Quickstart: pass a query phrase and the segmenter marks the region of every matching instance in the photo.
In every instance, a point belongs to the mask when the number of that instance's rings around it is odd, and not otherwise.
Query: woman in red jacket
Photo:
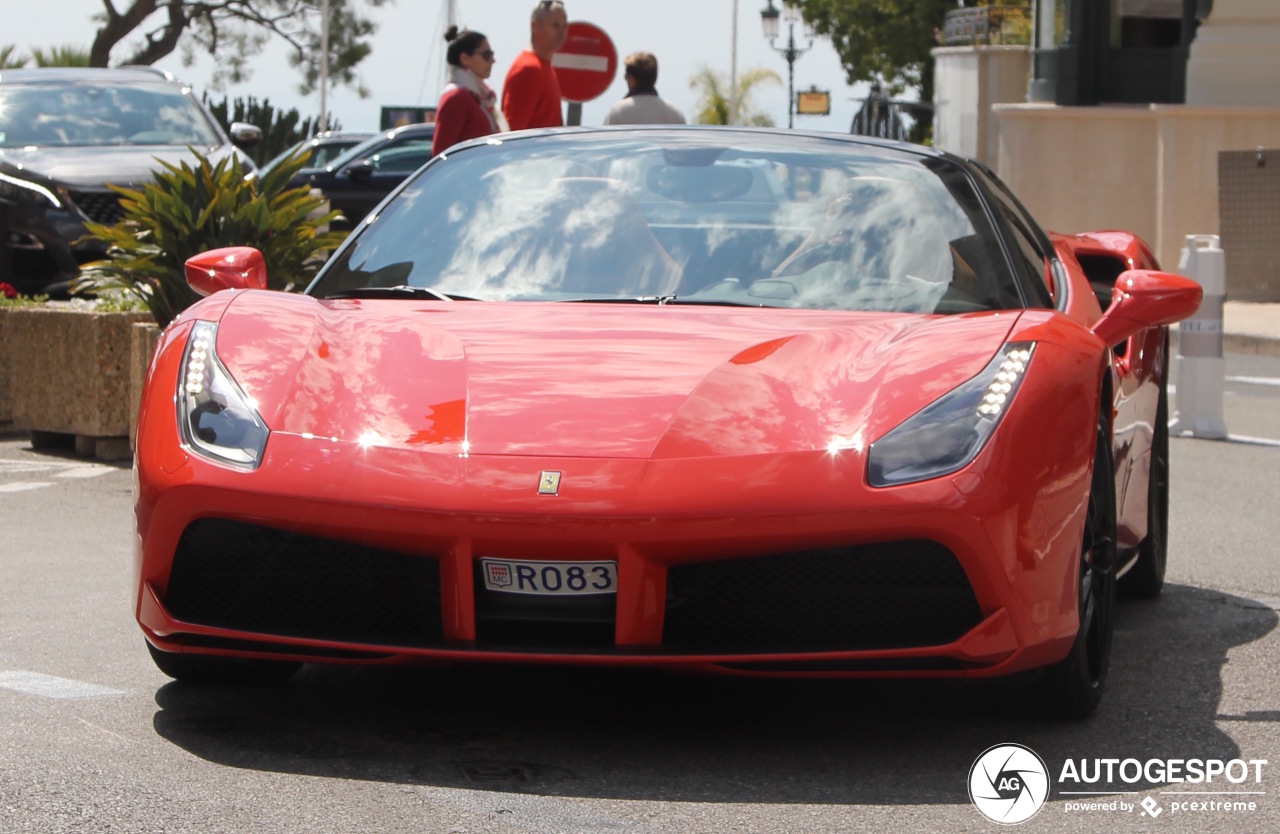
[[[445,36],[448,42],[447,59],[450,69],[450,81],[438,101],[432,147],[433,156],[462,141],[508,130],[504,117],[496,105],[496,93],[486,82],[493,68],[494,54],[485,35],[471,30],[458,31],[457,26],[451,26]]]

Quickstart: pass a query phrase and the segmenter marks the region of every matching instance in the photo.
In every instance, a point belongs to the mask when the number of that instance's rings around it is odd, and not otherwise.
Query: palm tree
[[[9,44],[4,45],[0,45],[0,69],[16,69],[25,66],[29,59],[25,54],[18,53],[15,45]]]
[[[90,67],[90,53],[86,48],[69,45],[58,46],[45,49],[33,48],[30,55],[19,53],[15,44],[0,45],[0,69],[16,69],[25,67],[32,62],[38,67]]]
[[[690,78],[690,87],[700,92],[697,115],[694,121],[700,124],[729,124],[731,88],[723,75],[704,66]],[[765,68],[751,68],[740,74],[737,83],[739,124],[770,127],[775,124],[770,116],[753,108],[750,96],[751,90],[761,83],[768,82],[781,84],[782,80],[776,72]]]
[[[37,67],[90,67],[90,52],[86,49],[70,45],[62,45],[46,49],[32,48],[32,57]]]

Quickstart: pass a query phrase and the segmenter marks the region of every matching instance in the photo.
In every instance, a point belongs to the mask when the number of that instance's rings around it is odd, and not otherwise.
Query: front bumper
[[[189,457],[174,443],[139,449],[136,614],[150,642],[164,650],[341,662],[497,661],[674,667],[742,674],[873,676],[992,676],[1042,666],[1065,657],[1075,634],[1080,527],[1071,520],[1050,524],[1046,513],[1073,508],[1074,477],[1037,485],[994,446],[957,476],[891,489],[866,488],[859,467],[820,452],[758,459],[668,461],[459,457],[276,432],[257,472],[237,472]],[[618,561],[618,592],[610,604],[504,605],[478,581],[477,561],[484,556],[531,560]],[[556,497],[536,494],[542,470],[563,471],[564,487]]]

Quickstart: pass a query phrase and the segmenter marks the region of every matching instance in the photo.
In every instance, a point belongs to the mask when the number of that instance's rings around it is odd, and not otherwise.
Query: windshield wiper
[[[557,299],[554,303],[593,303],[616,304],[665,304],[676,296],[640,296],[638,297],[586,297],[566,299]]]
[[[430,287],[402,285],[385,287],[370,287],[354,288],[336,291],[324,297],[332,299],[387,298],[401,297],[410,298],[430,298],[442,301],[476,301],[477,299],[462,295],[445,293]]]
[[[771,308],[777,306],[760,303],[756,304],[723,299],[678,297],[674,295],[656,296],[587,298],[576,298],[559,300],[555,303],[590,303],[623,304],[688,305],[739,307],[756,308]]]
[[[762,303],[752,303],[722,299],[704,298],[678,298],[672,295],[663,303],[679,305],[722,306],[756,308],[775,308],[778,306]]]

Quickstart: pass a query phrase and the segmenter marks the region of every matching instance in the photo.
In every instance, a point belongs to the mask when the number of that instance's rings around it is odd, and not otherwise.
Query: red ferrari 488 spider
[[[515,133],[460,145],[426,165],[360,224],[304,293],[268,292],[258,252],[228,248],[189,261],[188,281],[206,296],[165,330],[148,375],[137,444],[136,615],[158,667],[180,680],[286,677],[302,662],[366,663],[452,661],[641,665],[747,675],[995,677],[1027,672],[1046,711],[1081,716],[1095,709],[1108,671],[1117,590],[1152,597],[1164,581],[1168,500],[1167,326],[1197,310],[1200,287],[1160,271],[1144,242],[1127,232],[1048,236],[988,168],[927,148],[847,136],[684,126]]]

